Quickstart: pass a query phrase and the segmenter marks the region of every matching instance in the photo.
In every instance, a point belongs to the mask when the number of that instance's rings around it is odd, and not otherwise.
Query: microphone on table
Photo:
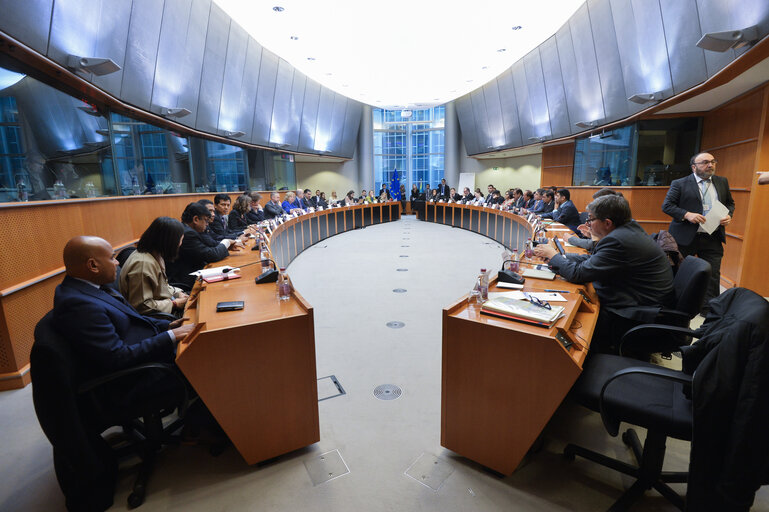
[[[509,259],[502,262],[502,268],[497,275],[498,281],[517,284],[522,284],[525,282],[525,278],[519,274],[510,270],[504,268],[504,265],[508,262],[512,262],[515,260]]]
[[[265,271],[255,278],[255,284],[272,283],[277,282],[279,274],[275,261],[269,258],[268,258],[257,261],[256,263],[268,262],[272,263],[273,268]]]

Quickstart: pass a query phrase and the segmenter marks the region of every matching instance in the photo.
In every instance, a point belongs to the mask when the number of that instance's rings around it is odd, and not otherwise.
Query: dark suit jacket
[[[212,238],[218,242],[226,238],[233,239],[238,237],[243,233],[243,229],[231,229],[229,222],[229,217],[224,217],[217,212],[216,212],[213,220],[209,225],[209,230]],[[222,222],[224,218],[227,222]]]
[[[285,213],[281,205],[277,205],[269,201],[264,207],[264,211],[265,219],[272,219],[280,216]]]
[[[579,216],[579,212],[571,201],[569,199],[561,205],[557,211],[552,211],[549,213],[542,214],[542,218],[550,218],[570,228],[577,233],[577,228],[580,223]]]
[[[135,309],[101,290],[76,279],[67,276],[55,290],[53,320],[55,329],[71,341],[73,350],[79,359],[87,363],[86,368],[91,378],[147,362],[174,362],[175,346],[167,332],[169,322],[140,315]]]
[[[450,192],[450,187],[447,185],[443,185],[439,184],[438,186],[438,190],[439,196],[448,197]]]
[[[229,213],[228,220],[228,225],[230,229],[237,231],[244,231],[248,227],[249,223],[247,216],[250,211],[245,215],[241,216],[237,211],[233,210]]]
[[[573,283],[583,283],[592,282],[601,303],[601,307],[628,319],[640,321],[652,321],[657,314],[661,306],[670,307],[674,306],[673,277],[671,266],[665,254],[638,223],[631,221],[615,229],[595,244],[592,255],[555,255],[550,262],[550,266],[561,276]]]
[[[250,209],[246,215],[246,219],[248,224],[255,224],[264,220],[265,220],[265,213],[264,209],[258,210]]]
[[[662,205],[662,211],[673,218],[668,230],[679,245],[691,245],[700,225],[683,220],[685,213],[690,212],[702,214],[703,208],[701,194],[694,173],[687,176],[673,181]],[[733,216],[735,205],[729,189],[728,179],[714,174],[711,179],[718,196],[718,200],[728,208],[730,216]],[[722,243],[726,242],[724,225],[720,227],[711,234]]]
[[[170,283],[182,283],[190,287],[194,284],[195,278],[188,273],[202,269],[209,263],[219,261],[227,257],[228,249],[222,244],[217,242],[212,246],[213,240],[204,234],[199,233],[185,224],[184,229],[184,236],[177,260],[173,262],[167,262],[167,275]]]
[[[532,211],[535,213],[540,214],[549,213],[553,211],[554,207],[554,200],[549,203],[545,203],[542,199],[541,201],[537,203]]]
[[[525,198],[526,197],[522,196],[513,202],[512,206],[515,207],[525,207]]]

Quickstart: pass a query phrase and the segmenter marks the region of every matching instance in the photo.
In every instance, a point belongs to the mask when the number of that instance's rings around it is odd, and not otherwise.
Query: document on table
[[[723,205],[720,201],[715,200],[708,214],[705,216],[706,222],[700,225],[701,229],[705,231],[706,233],[711,234],[719,227],[721,219],[725,218],[729,213],[728,208]]]
[[[552,292],[531,292],[513,291],[511,292],[489,292],[488,297],[491,299],[496,299],[501,297],[519,300],[529,300],[532,296],[542,301],[553,302],[566,302],[567,300],[561,294]]]

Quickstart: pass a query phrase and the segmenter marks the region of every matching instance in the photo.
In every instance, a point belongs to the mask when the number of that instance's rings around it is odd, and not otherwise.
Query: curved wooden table
[[[260,462],[319,441],[319,430],[313,310],[296,290],[288,301],[278,301],[275,283],[255,285],[253,280],[261,271],[261,265],[243,266],[259,259],[259,251],[246,250],[232,251],[229,257],[213,266],[242,266],[241,278],[196,286],[193,292],[199,291],[198,301],[185,314],[200,327],[179,344],[175,361],[248,464]],[[271,237],[271,254],[279,266],[287,266],[301,251],[330,236],[354,229],[400,219],[400,203],[383,203],[326,210],[294,218],[277,227]],[[217,302],[244,300],[244,310],[216,313]]]
[[[533,292],[554,289],[570,291],[562,294],[568,301],[556,303],[565,307],[565,315],[550,328],[541,327],[481,314],[478,308],[468,306],[467,295],[443,309],[442,346],[441,445],[502,474],[509,475],[515,470],[581,373],[599,311],[598,300],[592,285],[574,285],[557,276],[554,281],[526,278],[524,290]],[[422,219],[464,228],[489,237],[511,249],[521,249],[533,230],[523,217],[507,212],[474,206],[450,204],[426,204]],[[547,228],[550,237],[571,231],[564,226],[555,224]],[[490,286],[490,292],[504,292],[510,289],[497,288],[495,279]],[[577,290],[582,290],[594,303],[586,303]],[[582,250],[568,248],[574,253]]]

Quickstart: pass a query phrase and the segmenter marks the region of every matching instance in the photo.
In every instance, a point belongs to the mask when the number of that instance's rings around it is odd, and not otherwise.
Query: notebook
[[[565,308],[562,306],[553,306],[552,304],[550,309],[537,305],[525,300],[520,300],[503,297],[499,297],[485,301],[481,307],[481,313],[540,326],[550,327],[556,322],[563,312]]]
[[[525,269],[521,274],[525,277],[537,278],[538,279],[554,280],[556,274],[548,270],[544,269],[541,270],[537,269]]]

